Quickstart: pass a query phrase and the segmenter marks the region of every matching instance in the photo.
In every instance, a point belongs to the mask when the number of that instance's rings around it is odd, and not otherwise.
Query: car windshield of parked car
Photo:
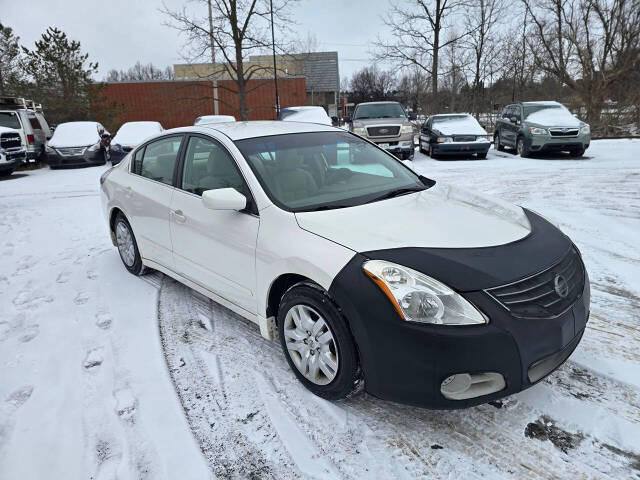
[[[398,103],[383,103],[381,104],[369,104],[359,105],[356,110],[353,119],[358,120],[376,118],[407,118],[404,109]]]
[[[57,147],[88,146],[100,141],[100,137],[98,133],[98,125],[94,122],[69,122],[58,125],[49,143],[50,146]]]
[[[444,134],[463,134],[486,135],[486,132],[473,116],[469,115],[448,115],[433,117],[432,128]]]
[[[159,122],[143,121],[138,122],[128,122],[123,124],[117,132],[111,143],[116,144],[130,146],[134,146],[140,143],[147,138],[163,131],[162,127]]]
[[[0,126],[10,128],[16,129],[20,129],[21,125],[19,121],[16,113],[12,112],[0,112]]]
[[[367,142],[346,132],[314,132],[260,137],[236,141],[237,146],[248,162],[267,194],[275,204],[287,210],[297,212],[349,207],[425,189],[425,185],[418,176],[389,154]]]
[[[561,105],[531,105],[524,107],[524,117],[526,121],[547,126],[578,126],[580,123],[578,119],[565,107]]]

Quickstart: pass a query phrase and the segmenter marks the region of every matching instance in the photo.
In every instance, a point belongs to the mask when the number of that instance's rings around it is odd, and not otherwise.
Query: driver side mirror
[[[520,123],[517,117],[513,116],[511,118],[510,116],[510,121],[515,124],[519,124]]]
[[[220,188],[222,189],[207,190],[202,193],[202,200],[205,207],[212,210],[234,210],[239,211],[245,209],[247,204],[247,200],[245,196],[233,188]]]

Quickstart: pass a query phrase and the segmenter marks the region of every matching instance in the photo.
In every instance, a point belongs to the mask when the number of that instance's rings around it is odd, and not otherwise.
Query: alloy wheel
[[[129,267],[133,266],[135,259],[135,247],[131,233],[124,222],[119,222],[116,227],[116,241],[120,255],[124,263]]]
[[[329,326],[321,315],[314,309],[306,305],[299,304],[290,308],[284,319],[284,330],[285,344],[290,357],[296,367],[305,378],[317,385],[327,385],[334,379],[338,371],[339,363],[336,342]]]

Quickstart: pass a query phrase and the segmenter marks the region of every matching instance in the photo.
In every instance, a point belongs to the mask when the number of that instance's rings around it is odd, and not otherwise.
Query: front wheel
[[[433,150],[432,145],[429,145],[429,149],[428,154],[432,159],[437,159],[439,158],[437,154],[434,154]]]
[[[419,141],[419,152],[423,154],[425,154],[427,153],[425,149],[423,148],[423,144],[421,138]]]
[[[528,148],[525,143],[524,137],[519,137],[517,141],[517,147],[516,145],[517,153],[523,158],[531,157],[530,156],[530,152]]]
[[[360,390],[362,384],[356,346],[345,320],[326,292],[317,286],[303,283],[295,286],[286,292],[281,301],[277,315],[281,345],[288,363],[296,376],[303,385],[314,394],[329,400],[343,399],[352,395]]]
[[[11,169],[6,169],[8,170],[4,170],[0,171],[0,177],[6,177],[10,176],[13,172],[15,170]]]
[[[585,151],[585,149],[583,148],[578,148],[571,150],[569,153],[571,157],[582,157]]]
[[[494,134],[494,146],[495,150],[500,151],[504,151],[504,147],[501,143],[500,141],[500,137],[499,132],[496,131]]]
[[[478,153],[477,155],[477,159],[486,159],[487,157],[487,152],[483,152],[485,153]]]
[[[144,268],[134,235],[130,225],[126,218],[122,213],[118,213],[114,225],[114,230],[116,242],[121,259],[125,267],[131,273],[138,276],[144,274]]]

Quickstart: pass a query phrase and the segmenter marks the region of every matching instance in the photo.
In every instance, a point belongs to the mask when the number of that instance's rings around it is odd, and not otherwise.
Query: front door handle
[[[178,223],[185,223],[186,221],[186,217],[181,210],[175,210],[172,212],[175,218]]]

